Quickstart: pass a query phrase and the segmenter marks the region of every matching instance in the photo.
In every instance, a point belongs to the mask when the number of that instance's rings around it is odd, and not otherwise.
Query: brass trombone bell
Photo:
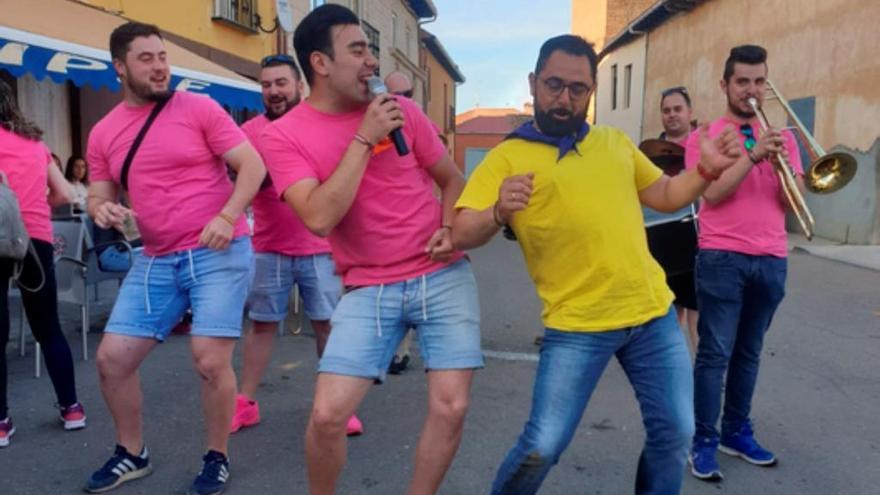
[[[809,132],[771,81],[767,79],[766,84],[771,93],[767,99],[774,99],[778,101],[788,117],[795,124],[790,128],[799,134],[810,158],[810,166],[805,169],[804,181],[806,189],[815,194],[828,194],[836,191],[847,185],[855,177],[857,170],[857,161],[852,155],[844,152],[827,153]]]

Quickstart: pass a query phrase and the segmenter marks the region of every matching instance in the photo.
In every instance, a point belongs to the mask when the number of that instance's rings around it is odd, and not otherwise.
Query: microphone
[[[396,128],[389,134],[392,140],[399,156],[403,156],[409,153],[410,151],[400,128]],[[377,76],[372,76],[367,83],[371,94],[375,97],[388,92],[387,88],[381,78]]]

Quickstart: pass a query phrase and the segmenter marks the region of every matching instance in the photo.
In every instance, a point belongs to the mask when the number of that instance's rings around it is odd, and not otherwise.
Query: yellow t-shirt
[[[614,330],[642,324],[667,313],[674,297],[667,285],[664,271],[649,253],[638,192],[661,178],[662,171],[637,149],[622,131],[597,125],[578,146],[579,153],[570,151],[557,163],[558,150],[554,146],[517,139],[507,140],[491,150],[473,173],[455,207],[483,210],[492,206],[497,199],[500,184],[507,176],[534,173],[533,193],[527,208],[513,215],[511,226],[518,238],[528,269],[543,305],[542,320],[547,327],[567,331],[589,332]]]

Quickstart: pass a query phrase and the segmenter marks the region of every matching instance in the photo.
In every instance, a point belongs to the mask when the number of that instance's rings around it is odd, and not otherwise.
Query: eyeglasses
[[[261,68],[265,68],[271,64],[284,64],[295,65],[295,61],[290,55],[282,54],[276,54],[272,55],[269,55],[263,58],[260,64]]]
[[[414,94],[414,90],[410,89],[409,90],[393,92],[394,95],[401,96],[408,98],[412,98]]]
[[[574,99],[579,99],[584,97],[589,93],[591,89],[586,83],[576,82],[566,84],[561,79],[554,77],[540,80],[554,97],[561,95],[562,91],[567,88],[569,92],[569,96]]]
[[[740,132],[745,138],[744,146],[746,150],[750,151],[754,148],[756,144],[756,140],[752,126],[749,124],[744,124],[740,126]]]
[[[684,95],[688,95],[688,91],[686,87],[682,86],[676,86],[678,87],[673,87],[662,91],[661,97],[664,98],[672,94],[677,93]]]

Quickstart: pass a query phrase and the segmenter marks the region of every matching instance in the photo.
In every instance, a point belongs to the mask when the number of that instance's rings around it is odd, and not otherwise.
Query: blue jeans
[[[721,406],[722,382],[727,371],[722,431],[731,434],[749,421],[752,398],[756,383],[764,335],[771,323],[774,312],[783,298],[787,266],[787,259],[770,256],[755,256],[720,250],[700,250],[696,263],[696,290],[700,314],[698,323],[699,343],[694,370],[696,431],[695,442],[718,444],[719,436],[716,426]]]
[[[571,441],[597,383],[612,356],[616,356],[632,385],[639,403],[647,436],[639,462],[635,490],[637,494],[670,495],[679,494],[690,439],[693,433],[693,411],[691,406],[693,393],[692,372],[687,344],[677,322],[674,311],[670,310],[666,315],[639,326],[607,332],[568,332],[546,329],[536,376],[530,417],[516,445],[508,454],[500,468],[492,488],[492,494],[523,495],[536,493],[544,479]]]

